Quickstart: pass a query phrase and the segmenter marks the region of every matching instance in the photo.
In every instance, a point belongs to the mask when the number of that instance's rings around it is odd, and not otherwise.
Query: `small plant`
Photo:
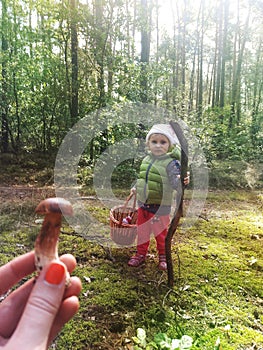
[[[154,340],[149,343],[147,343],[146,338],[146,333],[144,329],[138,327],[137,332],[137,336],[132,338],[135,344],[136,344],[134,348],[136,350],[144,350],[142,349],[151,350],[155,350],[153,349],[162,350],[160,349],[167,350],[187,350],[191,348],[192,346],[193,340],[190,336],[184,335],[183,335],[181,339],[172,339],[167,336],[167,334],[163,333],[159,333],[154,336]]]

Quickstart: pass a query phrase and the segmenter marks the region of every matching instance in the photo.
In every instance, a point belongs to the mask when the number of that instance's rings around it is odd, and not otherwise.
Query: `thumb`
[[[39,276],[26,304],[25,309],[17,327],[11,339],[8,343],[12,348],[22,348],[26,344],[28,349],[37,349],[42,350],[46,349],[50,331],[52,325],[61,303],[64,294],[66,275],[66,268],[64,264],[59,261],[53,261]]]

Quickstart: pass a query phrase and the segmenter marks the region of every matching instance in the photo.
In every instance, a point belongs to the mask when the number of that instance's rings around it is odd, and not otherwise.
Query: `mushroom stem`
[[[40,214],[45,215],[40,232],[36,239],[35,244],[35,261],[36,267],[38,272],[40,272],[46,264],[55,259],[58,259],[58,239],[59,237],[62,218],[62,214],[72,216],[73,212],[71,204],[67,201],[62,198],[50,198],[43,201],[38,205],[35,212]]]
[[[50,213],[46,214],[40,231],[35,243],[35,251],[36,267],[40,270],[45,266],[47,262],[58,258],[58,239],[59,237],[62,218],[61,214],[57,213]]]

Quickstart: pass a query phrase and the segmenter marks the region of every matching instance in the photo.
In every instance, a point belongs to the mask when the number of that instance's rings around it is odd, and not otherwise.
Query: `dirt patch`
[[[41,187],[41,188],[30,186],[18,186],[12,185],[14,186],[0,186],[0,198],[1,202],[5,201],[20,201],[32,199],[36,200],[39,199],[50,197],[55,195],[55,191],[53,187]]]

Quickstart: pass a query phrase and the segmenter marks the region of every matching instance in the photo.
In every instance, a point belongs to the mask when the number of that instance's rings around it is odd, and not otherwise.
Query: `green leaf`
[[[132,337],[133,341],[137,344],[140,345],[145,348],[146,346],[146,333],[144,329],[140,328],[138,328],[137,331],[137,335],[136,337]]]
[[[169,350],[171,349],[171,339],[164,333],[159,333],[155,335],[154,340],[156,343],[157,344],[159,345],[160,349],[164,349]]]
[[[221,340],[220,342],[220,337],[218,337],[215,344],[214,350],[220,350],[220,346]]]
[[[171,348],[171,350],[174,350],[179,349],[180,345],[180,340],[178,339],[172,339]]]
[[[183,335],[180,341],[179,349],[182,350],[186,350],[191,348],[192,346],[193,340],[190,336],[184,335]]]

